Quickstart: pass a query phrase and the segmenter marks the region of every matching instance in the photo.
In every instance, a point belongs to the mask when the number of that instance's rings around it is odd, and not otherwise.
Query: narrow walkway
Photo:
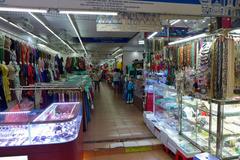
[[[113,90],[106,83],[102,83],[100,93],[97,92],[95,95],[95,108],[92,117],[91,121],[88,126],[87,132],[84,133],[84,160],[129,160],[127,159],[136,160],[170,160],[173,158],[165,153],[161,147],[160,141],[155,138],[145,125],[143,121],[143,116],[141,111],[137,107],[133,105],[127,104],[123,101],[121,95],[115,94]]]
[[[100,93],[96,92],[95,97],[95,108],[92,117],[91,121],[88,126],[88,129],[84,136],[84,142],[91,142],[118,141],[122,141],[126,140],[133,139],[153,138],[153,136],[146,127],[143,121],[142,113],[137,107],[133,105],[127,104],[122,100],[121,95],[117,94],[105,83],[101,83],[101,89]]]

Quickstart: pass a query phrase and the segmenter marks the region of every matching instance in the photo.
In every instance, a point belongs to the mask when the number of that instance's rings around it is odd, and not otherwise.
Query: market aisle
[[[96,92],[95,97],[95,108],[92,117],[91,121],[88,126],[88,129],[86,133],[84,133],[84,143],[98,142],[117,141],[122,141],[132,139],[140,139],[153,138],[153,136],[145,126],[143,119],[142,112],[139,111],[136,106],[127,104],[122,100],[121,95],[115,94],[113,90],[107,84],[103,82],[101,85],[101,89],[100,94]]]
[[[100,93],[95,93],[95,108],[93,113],[91,122],[89,124],[87,132],[84,133],[84,160],[120,160],[124,159],[139,160],[170,160],[173,158],[165,153],[162,149],[160,143],[150,132],[146,127],[143,121],[143,117],[142,112],[138,110],[136,106],[127,104],[123,101],[121,95],[115,94],[113,90],[106,83],[102,83]]]

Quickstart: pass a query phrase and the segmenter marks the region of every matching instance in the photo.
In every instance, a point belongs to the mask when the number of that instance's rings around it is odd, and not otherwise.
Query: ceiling
[[[143,39],[143,34],[136,32],[97,32],[96,27],[96,22],[97,16],[91,15],[71,15],[72,19],[79,33],[87,52],[93,63],[97,63],[104,59],[111,58],[111,54],[119,48],[123,48],[127,51],[143,50],[143,46],[138,46],[138,40]],[[46,45],[60,53],[67,55],[72,54],[72,51],[57,38],[41,24],[34,18],[28,13],[8,12],[0,12],[0,16],[14,23],[28,31],[42,38],[49,43]],[[84,55],[84,50],[81,44],[78,39],[76,33],[67,16],[67,15],[55,13],[49,13],[45,14],[35,13],[34,15],[38,17],[42,21],[55,33],[71,46],[79,54]],[[200,20],[182,20],[172,26],[182,27],[188,27],[190,32],[207,27],[209,20],[205,18]],[[0,21],[0,28],[8,31],[19,36],[19,37],[23,37],[29,40],[29,34],[15,27],[1,20]],[[164,24],[168,23],[168,21],[164,20],[160,23]],[[42,43],[40,40],[36,43]]]
[[[26,30],[42,38],[48,42],[48,46],[57,51],[64,54],[69,54],[73,52],[67,47],[58,39],[51,33],[42,25],[28,13],[6,12],[0,12],[0,16],[20,26]],[[43,14],[33,14],[36,16],[48,26],[52,30],[79,53],[85,53],[79,41],[76,42],[77,36],[67,16],[65,15],[51,13]],[[129,40],[135,36],[137,32],[96,32],[96,20],[97,16],[91,15],[74,15],[73,19],[80,34],[81,38],[95,39],[108,38],[128,38]],[[93,61],[98,61],[102,59],[106,58],[119,48],[124,46],[128,43],[120,43],[104,42],[98,41],[99,42],[91,41],[83,42],[85,47],[89,56],[93,58]],[[6,30],[22,37],[28,37],[30,35],[18,29],[3,21],[0,22],[0,28]]]

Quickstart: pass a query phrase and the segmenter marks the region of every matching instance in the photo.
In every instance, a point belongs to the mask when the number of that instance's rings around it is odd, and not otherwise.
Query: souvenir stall
[[[229,35],[223,33],[216,35],[203,35],[195,39],[170,43],[169,49],[177,51],[177,63],[176,82],[175,87],[165,86],[165,84],[155,85],[153,90],[154,94],[154,107],[153,112],[145,112],[144,116],[146,124],[157,137],[160,138],[165,147],[178,155],[181,153],[185,157],[189,158],[191,154],[197,151],[206,151],[217,156],[222,159],[233,159],[239,157],[238,146],[238,139],[239,129],[238,118],[240,115],[238,111],[239,105],[239,97],[237,94],[237,77],[231,74],[236,73],[238,64],[237,58],[238,54],[238,41]],[[178,135],[171,138],[171,133],[167,133],[168,136],[164,135],[165,131],[170,131]],[[191,144],[184,149],[180,144],[187,142]],[[163,126],[170,126],[170,128]]]

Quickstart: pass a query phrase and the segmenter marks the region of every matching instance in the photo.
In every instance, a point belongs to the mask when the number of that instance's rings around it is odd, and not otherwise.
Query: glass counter
[[[178,124],[179,118],[179,112],[177,100],[177,94],[176,90],[173,86],[169,86],[164,84],[159,84],[161,85],[154,85],[154,113],[157,120],[160,121],[165,124],[166,127],[178,133],[179,129],[179,122]]]
[[[37,145],[50,144],[56,144],[70,142],[74,140],[78,137],[81,122],[82,118],[82,108],[81,103],[77,102],[72,102],[68,103],[54,103],[47,108],[43,111],[37,112],[32,111],[20,112],[4,112],[0,113],[0,147],[23,146]]]
[[[186,96],[183,96],[181,106],[181,119],[180,132],[184,137],[203,151],[205,151],[217,156],[222,159],[237,159],[240,155],[240,101],[236,100],[203,100]]]

